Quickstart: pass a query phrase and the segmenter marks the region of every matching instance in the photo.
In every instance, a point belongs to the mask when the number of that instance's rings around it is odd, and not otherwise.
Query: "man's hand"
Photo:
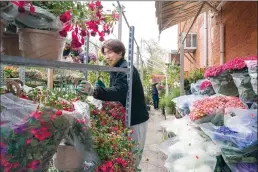
[[[77,88],[78,92],[91,96],[93,95],[94,88],[93,87],[90,82],[83,80],[85,81],[81,81],[81,82],[78,86]]]

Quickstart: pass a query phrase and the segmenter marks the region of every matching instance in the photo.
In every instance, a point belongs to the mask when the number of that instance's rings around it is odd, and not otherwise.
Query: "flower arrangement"
[[[194,121],[203,118],[203,117],[213,115],[220,112],[224,114],[224,112],[225,108],[230,107],[241,108],[245,109],[247,108],[246,105],[241,102],[239,98],[235,97],[225,96],[218,96],[214,97],[208,97],[201,100],[199,100],[195,101],[193,105],[193,109],[189,115],[191,120]]]
[[[223,66],[221,65],[219,66],[214,66],[207,69],[206,70],[204,74],[205,79],[206,78],[211,77],[215,77],[222,73],[223,71]]]
[[[26,78],[35,79],[42,79],[43,77],[42,71],[41,73],[39,70],[35,69],[30,69],[25,71],[25,76]]]
[[[257,56],[251,56],[249,57],[239,57],[235,58],[232,60],[228,62],[223,65],[223,70],[233,71],[237,71],[242,70],[248,67],[246,66],[245,61],[248,60],[257,60]]]
[[[204,74],[205,78],[211,77],[215,77],[226,71],[232,72],[233,71],[237,71],[245,69],[247,67],[245,63],[246,60],[257,60],[257,56],[251,56],[249,57],[239,57],[235,58],[232,60],[224,64],[219,66],[215,66],[207,69],[206,70]]]
[[[203,81],[200,85],[200,90],[203,90],[207,88],[208,87],[212,86],[211,82],[208,80]]]
[[[10,66],[5,66],[4,69],[4,75],[8,78],[18,78],[19,76],[18,67]]]

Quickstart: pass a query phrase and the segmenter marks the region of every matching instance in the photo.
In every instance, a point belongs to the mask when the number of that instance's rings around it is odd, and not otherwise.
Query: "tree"
[[[148,68],[149,72],[152,74],[162,74],[162,72],[158,70],[156,70],[151,66],[157,66],[157,68],[162,68],[163,65],[165,68],[165,61],[164,56],[165,56],[167,52],[163,49],[162,49],[157,41],[153,39],[149,39],[151,40],[142,40],[142,48],[144,56],[146,55],[146,58],[148,58],[147,63],[151,65]],[[157,65],[160,64],[162,65]]]

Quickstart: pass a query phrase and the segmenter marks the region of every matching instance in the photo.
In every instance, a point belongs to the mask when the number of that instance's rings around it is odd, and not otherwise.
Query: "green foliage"
[[[197,82],[196,81],[204,78],[204,71],[201,69],[196,69],[192,70],[187,78],[190,84],[193,83]]]
[[[107,72],[99,72],[99,75],[101,75],[103,79],[103,82],[107,88],[109,86],[110,76],[109,78],[109,73]],[[95,85],[95,84],[97,80],[97,72],[88,72],[88,81],[94,85]]]
[[[179,82],[180,78],[180,66],[174,65],[173,66],[169,66],[167,69],[168,83],[168,84],[170,88],[174,88],[174,84],[175,82]]]

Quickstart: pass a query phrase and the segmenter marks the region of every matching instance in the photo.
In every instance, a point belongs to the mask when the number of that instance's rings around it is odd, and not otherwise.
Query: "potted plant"
[[[36,6],[31,2],[21,1],[12,1],[3,9],[1,7],[1,17],[8,23],[17,26],[19,35],[19,47],[23,56],[34,58],[43,58],[53,60],[61,59],[65,45],[65,38],[71,33],[72,40],[71,44],[72,48],[77,49],[81,47],[84,43],[84,38],[87,36],[92,36],[99,35],[99,40],[103,42],[105,35],[110,34],[113,25],[118,18],[116,11],[114,11],[110,14],[103,13],[103,7],[100,1],[92,2],[88,2],[84,4],[73,2],[71,6],[63,14],[59,15],[51,13],[49,9],[54,7],[50,6],[46,9]],[[45,5],[49,3],[54,3],[52,2],[44,2]]]

